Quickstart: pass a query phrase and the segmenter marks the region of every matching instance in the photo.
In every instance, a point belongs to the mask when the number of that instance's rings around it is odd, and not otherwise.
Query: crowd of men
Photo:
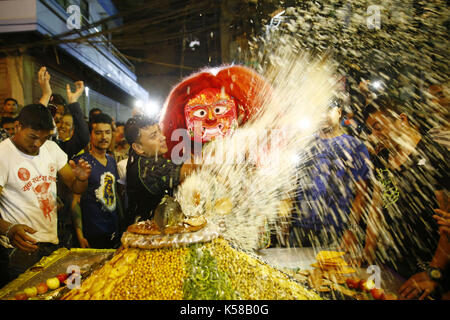
[[[126,124],[118,123],[99,109],[92,109],[86,122],[78,100],[85,89],[82,81],[75,82],[75,92],[67,85],[66,98],[52,93],[49,72],[44,67],[39,70],[38,79],[42,92],[40,103],[24,106],[17,115],[17,100],[5,99],[1,115],[0,172],[0,286],[4,285],[59,247],[119,248],[122,231],[139,219],[151,219],[153,211],[164,195],[172,192],[197,166],[188,164],[176,165],[167,158],[158,156],[167,152],[166,140],[156,119],[140,115],[131,117]],[[286,246],[329,246],[337,242],[352,255],[355,263],[383,263],[406,279],[399,293],[406,298],[424,298],[431,295],[440,298],[449,291],[450,217],[448,206],[449,170],[447,159],[449,144],[448,113],[444,113],[436,127],[426,131],[416,125],[411,115],[387,97],[381,95],[372,100],[367,94],[360,125],[353,117],[353,111],[345,109],[341,103],[331,104],[324,122],[310,146],[300,157],[298,188],[292,195],[292,212],[284,239],[279,239],[278,244]],[[449,95],[442,86],[432,86],[430,92],[436,104],[448,110]],[[369,139],[361,139],[363,126]]]

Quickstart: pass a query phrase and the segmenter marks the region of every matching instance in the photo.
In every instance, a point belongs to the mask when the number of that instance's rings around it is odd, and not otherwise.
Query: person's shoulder
[[[51,140],[47,140],[41,147],[41,148],[45,148],[50,154],[55,154],[59,153],[62,156],[66,156],[67,158],[67,154],[65,152],[57,142]]]
[[[51,151],[56,150],[62,150],[58,143],[52,140],[48,140],[41,146]]]
[[[0,154],[6,154],[10,153],[14,146],[10,140],[9,138],[6,139],[0,142]],[[11,158],[9,157],[0,157],[0,158],[5,159],[5,160]]]
[[[117,163],[114,156],[110,154],[107,153],[106,156],[108,160],[109,161],[113,163],[115,165],[117,165]]]
[[[344,141],[347,141],[353,144],[358,145],[363,144],[362,140],[352,135],[350,135],[346,133],[345,133],[337,137]]]
[[[11,139],[7,138],[1,141],[0,142],[0,148],[4,149],[5,148],[9,148],[10,144],[10,140]]]
[[[1,142],[9,138],[9,134],[8,133],[4,128],[0,128],[0,142]]]
[[[355,149],[367,149],[363,141],[360,139],[354,136],[347,134],[343,134],[337,137],[344,145],[350,148]]]
[[[120,166],[126,166],[128,162],[128,158],[129,160],[128,156],[127,158],[125,158],[121,160],[117,163],[119,167]]]
[[[340,136],[342,140],[342,144],[347,151],[351,153],[353,157],[361,158],[370,158],[370,156],[367,148],[363,141],[356,137],[350,135],[344,134]]]

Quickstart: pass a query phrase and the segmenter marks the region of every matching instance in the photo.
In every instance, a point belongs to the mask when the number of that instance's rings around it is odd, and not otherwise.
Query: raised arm
[[[84,120],[84,116],[82,111],[78,102],[79,97],[81,96],[84,90],[84,85],[83,81],[76,81],[75,84],[75,92],[72,92],[69,85],[66,86],[67,92],[68,103],[67,108],[72,116],[73,120],[73,135],[70,140],[64,142],[64,149],[70,159],[85,147],[89,142],[89,130],[87,122]]]
[[[411,277],[400,287],[399,291],[400,295],[409,299],[419,297],[420,300],[424,299],[439,287],[440,284],[439,280],[432,279],[427,271],[426,271],[415,274]],[[444,270],[450,261],[450,244],[448,235],[446,233],[441,231],[437,248],[431,261],[429,264],[429,268]],[[440,208],[434,211],[437,213],[444,213],[444,210],[448,210],[447,190],[439,190],[435,192]]]
[[[366,195],[367,193],[367,183],[361,180],[356,183],[356,192],[355,197],[353,201],[347,224],[348,226],[347,230],[345,230],[342,236],[341,243],[341,248],[350,253],[353,258],[357,258],[360,254],[359,245],[359,241],[357,236],[358,230],[358,226],[362,216],[364,210],[367,206],[368,200]]]
[[[86,189],[88,185],[88,179],[90,175],[91,171],[91,167],[88,162],[80,158],[76,164],[72,159],[62,169],[58,171],[59,176],[63,182],[67,185],[72,192],[79,194],[83,193]]]
[[[440,214],[440,219],[435,217],[437,221],[439,226],[440,236],[438,247],[432,260],[429,266],[438,268],[443,269],[447,266],[450,260],[450,238],[448,233],[445,228],[447,226],[448,228],[450,221],[449,205],[448,196],[448,190],[439,190],[435,191],[436,197],[438,201],[439,207],[437,210],[436,208],[434,212]]]
[[[50,81],[51,77],[45,66],[42,66],[38,72],[38,81],[41,88],[42,95],[39,101],[42,105],[47,106],[51,97],[52,93],[52,90],[50,85]]]

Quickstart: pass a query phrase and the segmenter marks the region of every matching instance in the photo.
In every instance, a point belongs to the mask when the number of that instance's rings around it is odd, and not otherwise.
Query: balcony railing
[[[133,73],[135,73],[135,68],[133,64],[112,44],[110,40],[103,35],[96,35],[95,37],[89,38],[86,42],[101,52],[101,48],[103,48],[114,56],[116,59]],[[69,18],[69,14],[56,1],[50,0],[38,0],[43,4],[63,21],[65,21]],[[87,30],[86,28],[84,32],[79,32],[80,36],[86,36],[86,33],[95,34],[101,31],[95,26]],[[91,19],[81,15],[81,19],[82,25],[90,25],[95,23]]]
[[[108,38],[103,35],[99,35],[97,36],[92,38],[95,42],[95,46],[100,46],[111,52],[116,58],[126,66],[134,73],[135,73],[135,66],[116,48]],[[91,21],[83,15],[81,15],[82,22],[86,23],[86,25],[90,25],[94,23]],[[98,33],[101,31],[96,27],[95,26],[87,30],[91,33],[93,34]]]

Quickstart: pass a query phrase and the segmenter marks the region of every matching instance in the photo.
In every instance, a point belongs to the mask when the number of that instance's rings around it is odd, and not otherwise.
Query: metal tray
[[[93,271],[99,267],[111,258],[116,250],[112,249],[87,249],[75,248],[71,249],[61,248],[54,252],[49,256],[44,258],[25,272],[4,287],[0,289],[0,299],[5,300],[13,299],[15,294],[23,290],[28,287],[36,286],[40,283],[45,282],[49,278],[55,277],[59,274],[67,272],[69,267],[76,266],[81,272],[82,279],[84,279]],[[52,299],[57,297],[64,290],[70,290],[62,285],[59,289],[53,290],[49,290],[46,294],[37,296],[36,299]]]

